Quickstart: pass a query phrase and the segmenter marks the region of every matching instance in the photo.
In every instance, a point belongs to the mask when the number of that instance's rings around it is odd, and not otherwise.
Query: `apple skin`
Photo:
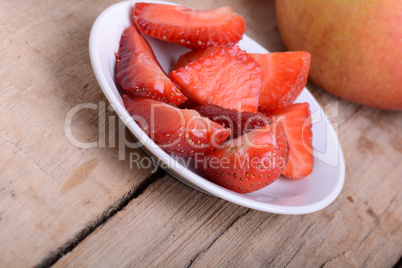
[[[283,41],[288,50],[307,51],[311,53],[311,61],[310,78],[314,83],[337,96],[357,103],[388,110],[402,110],[402,0],[275,0],[276,12],[279,30]]]

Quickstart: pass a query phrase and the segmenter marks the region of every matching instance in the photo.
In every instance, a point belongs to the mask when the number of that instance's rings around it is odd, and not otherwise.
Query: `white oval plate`
[[[247,194],[239,194],[221,187],[209,181],[169,156],[152,141],[138,126],[131,118],[124,106],[115,81],[115,66],[116,62],[114,53],[118,51],[121,35],[126,28],[132,24],[132,11],[136,1],[125,1],[113,5],[102,12],[94,23],[90,33],[89,48],[92,66],[99,84],[104,93],[116,112],[139,142],[143,145],[143,149],[163,166],[168,172],[181,181],[201,191],[243,206],[262,211],[281,214],[305,214],[314,212],[324,208],[334,201],[341,191],[344,182],[345,168],[343,155],[335,132],[320,106],[309,91],[305,88],[296,102],[306,102],[310,103],[313,120],[313,142],[315,161],[313,172],[307,177],[297,181],[281,177],[274,183],[258,191]],[[161,65],[167,73],[180,55],[188,50],[179,46],[147,37]],[[252,53],[268,53],[268,51],[245,35],[238,45],[243,49]],[[158,1],[151,1],[167,4],[173,3]]]

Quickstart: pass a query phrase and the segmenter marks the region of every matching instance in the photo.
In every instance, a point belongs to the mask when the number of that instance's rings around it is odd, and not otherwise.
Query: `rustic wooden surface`
[[[134,266],[268,266],[383,267],[392,267],[402,256],[402,113],[380,111],[338,99],[309,82],[308,87],[323,107],[339,100],[338,113],[332,120],[337,127],[346,163],[346,181],[342,192],[336,201],[324,210],[309,215],[297,216],[276,215],[251,210],[195,191],[159,170],[131,168],[128,160],[119,160],[116,136],[129,134],[117,129],[118,120],[113,112],[84,109],[73,116],[72,127],[74,136],[82,142],[105,141],[105,146],[86,149],[77,148],[67,139],[64,126],[67,113],[78,104],[92,103],[100,107],[107,103],[93,75],[88,56],[88,35],[93,22],[100,12],[115,1],[32,1],[28,2],[3,0],[0,11],[0,112],[0,254],[0,267],[55,266],[62,267],[90,266],[95,267]],[[274,4],[272,0],[204,1],[175,1],[201,10],[229,4],[246,19],[248,35],[271,51],[285,51],[275,23]],[[115,128],[117,132],[99,136],[98,121],[106,118],[106,133]],[[127,149],[127,153],[136,152],[146,157],[139,149]]]

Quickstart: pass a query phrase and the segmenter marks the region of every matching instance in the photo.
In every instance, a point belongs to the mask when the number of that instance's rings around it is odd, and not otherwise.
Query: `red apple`
[[[296,0],[276,0],[276,11],[279,29],[283,42],[289,50],[303,50],[311,53],[311,62],[310,79],[319,86],[338,96],[358,103],[389,110],[402,110],[402,0],[396,0]]]

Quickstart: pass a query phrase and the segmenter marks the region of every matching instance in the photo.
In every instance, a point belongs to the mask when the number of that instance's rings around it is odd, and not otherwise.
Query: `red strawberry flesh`
[[[203,49],[196,50],[192,50],[180,56],[177,62],[173,68],[172,69],[172,70],[176,70],[182,67],[184,67],[191,62],[195,61],[206,56],[215,52],[222,48],[220,47],[222,46],[218,46],[214,47],[211,47]]]
[[[294,179],[299,179],[308,175],[312,172],[314,163],[312,140],[312,129],[310,108],[308,103],[296,103],[280,109],[276,110],[271,118],[277,121],[283,122],[285,127],[285,133],[288,139],[290,151],[289,160],[282,174],[287,177]]]
[[[249,54],[261,67],[262,71],[262,82],[261,91],[259,99],[259,104],[263,111],[269,112],[281,107],[284,107],[294,102],[306,85],[310,66],[310,54],[307,52],[280,52],[276,53],[256,54]]]
[[[191,100],[199,104],[213,104],[225,108],[254,113],[258,111],[258,100],[260,92],[261,82],[261,71],[258,65],[246,52],[241,50],[238,46],[228,48],[221,48],[213,53],[199,59],[177,70],[171,72],[170,76],[173,82],[177,84],[185,95]]]
[[[203,154],[214,149],[226,140],[230,134],[230,129],[226,129],[220,125],[200,116],[196,110],[180,109],[164,103],[149,99],[135,98],[127,95],[123,95],[123,101],[126,108],[129,113],[139,125],[155,142],[158,145],[169,154],[185,157],[189,157],[198,153]]]
[[[156,38],[174,43],[190,48],[198,49],[218,45],[231,46],[238,43],[246,29],[244,19],[233,11],[231,7],[222,7],[215,9],[202,11],[200,10],[194,10],[183,6],[179,6],[149,3],[136,3],[134,13],[134,21],[141,32]]]
[[[279,176],[283,170],[286,164],[289,152],[287,139],[284,133],[283,123],[279,122],[252,131],[234,140],[231,140],[223,144],[223,148],[218,149],[205,156],[204,161],[200,167],[210,181],[214,182],[223,187],[239,193],[249,193],[260,189],[274,182]]]
[[[149,44],[140,34],[135,28],[134,26],[129,26],[124,32],[121,38],[119,50],[117,54],[117,79],[120,85],[123,89],[127,93],[141,97],[164,101],[164,102],[178,105],[188,100],[173,83],[169,79],[160,66]]]

